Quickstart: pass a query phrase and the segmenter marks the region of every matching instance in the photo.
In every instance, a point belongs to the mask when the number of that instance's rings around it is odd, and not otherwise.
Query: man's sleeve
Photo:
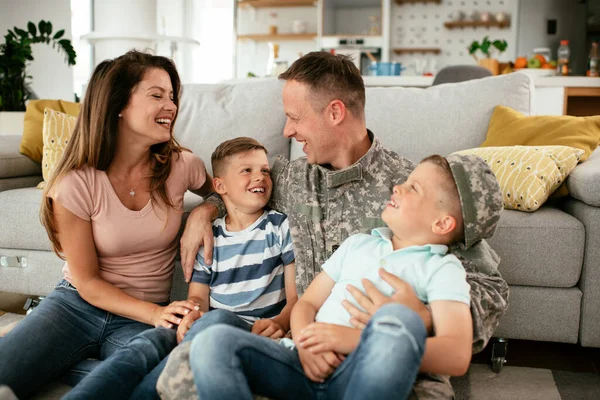
[[[217,208],[218,212],[218,214],[217,218],[221,218],[225,216],[226,214],[226,208],[223,201],[220,196],[220,195],[214,192],[204,199],[204,203],[212,204],[213,205]]]
[[[473,322],[473,354],[482,350],[492,336],[508,306],[509,289],[507,284],[498,271],[499,257],[486,241],[483,240],[467,250],[454,249],[453,253],[462,263],[467,274],[467,281],[471,288],[471,310]]]
[[[273,190],[268,206],[272,209],[289,215],[289,204],[288,199],[290,178],[289,177],[289,166],[290,162],[285,157],[278,155],[271,169],[271,176],[273,183]]]

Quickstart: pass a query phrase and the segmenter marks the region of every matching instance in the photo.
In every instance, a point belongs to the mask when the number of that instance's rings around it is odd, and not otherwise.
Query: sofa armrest
[[[578,165],[567,178],[566,183],[570,196],[592,206],[600,207],[600,146],[592,154],[589,159]]]
[[[41,175],[41,166],[19,152],[21,137],[20,135],[12,135],[10,136],[0,136],[0,179],[11,178],[16,178],[37,175]]]

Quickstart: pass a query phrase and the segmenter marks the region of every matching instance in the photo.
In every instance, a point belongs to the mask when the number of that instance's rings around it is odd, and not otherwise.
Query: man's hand
[[[309,325],[300,332],[300,336],[296,341],[301,348],[306,349],[312,353],[328,352],[332,351],[336,353],[346,355],[352,352],[358,345],[360,340],[361,330],[334,324],[320,323],[315,322]]]
[[[211,204],[202,204],[194,209],[190,214],[187,220],[184,231],[180,240],[180,250],[181,260],[184,276],[186,282],[190,281],[197,252],[202,244],[204,247],[204,259],[207,265],[211,265],[212,263],[214,241],[212,227],[212,217],[215,210],[215,206]]]
[[[301,348],[298,348],[298,353],[304,372],[309,379],[315,382],[321,383],[330,376],[333,372],[344,360],[345,356],[337,354],[331,351],[318,353],[318,354],[310,352]]]
[[[355,328],[364,329],[373,314],[383,305],[389,303],[396,303],[404,305],[408,307],[419,314],[423,320],[428,332],[432,333],[432,318],[430,312],[417,296],[413,289],[407,282],[388,272],[383,269],[379,269],[379,273],[382,279],[391,285],[395,292],[392,296],[388,297],[384,295],[367,279],[361,279],[366,292],[366,296],[355,287],[351,285],[346,286],[348,290],[356,300],[366,311],[365,313],[346,300],[343,301],[343,305],[352,317],[350,321]]]
[[[181,343],[186,333],[187,333],[194,322],[202,317],[204,313],[203,311],[195,310],[186,315],[181,321],[178,327],[177,332],[177,343]]]
[[[268,318],[260,319],[255,322],[252,327],[251,332],[259,335],[276,339],[284,337],[286,333],[283,327],[278,323],[272,319]]]

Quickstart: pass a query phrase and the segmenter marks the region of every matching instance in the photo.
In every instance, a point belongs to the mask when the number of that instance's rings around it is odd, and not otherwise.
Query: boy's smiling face
[[[215,178],[215,190],[224,197],[224,201],[229,201],[234,208],[245,213],[254,213],[264,208],[270,198],[272,190],[272,183],[267,156],[263,150],[251,150],[246,152],[235,154],[227,158],[226,163],[226,172],[221,176]]]
[[[381,215],[382,219],[392,231],[396,239],[402,242],[403,246],[416,245],[422,245],[432,243],[442,243],[440,234],[445,235],[448,229],[447,225],[448,212],[441,206],[444,194],[442,188],[446,183],[442,168],[430,162],[423,162],[416,167],[403,184],[394,186],[391,198]],[[439,223],[445,223],[440,231]]]

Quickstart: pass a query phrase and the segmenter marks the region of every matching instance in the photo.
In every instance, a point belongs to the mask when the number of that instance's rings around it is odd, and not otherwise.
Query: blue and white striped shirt
[[[238,232],[229,232],[226,228],[225,217],[217,219],[213,222],[214,248],[212,265],[206,265],[203,256],[203,247],[198,252],[191,281],[206,284],[210,286],[210,309],[228,309],[250,323],[262,318],[270,318],[278,315],[285,306],[284,267],[295,260],[287,216],[274,210],[265,211],[250,227]]]

